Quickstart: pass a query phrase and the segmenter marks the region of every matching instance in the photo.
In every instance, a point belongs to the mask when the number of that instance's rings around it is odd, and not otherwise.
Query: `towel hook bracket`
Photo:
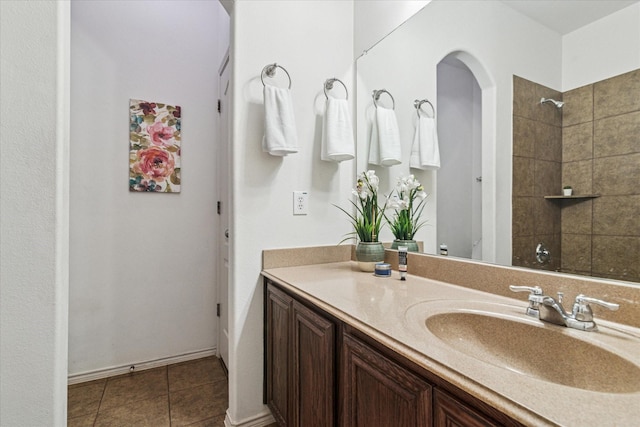
[[[391,98],[392,102],[392,109],[395,110],[395,100],[391,94],[390,92],[385,89],[382,89],[378,90],[374,90],[372,95],[374,104],[377,109],[379,107],[378,106],[377,102],[382,94],[385,93]]]
[[[435,109],[433,105],[430,101],[426,99],[420,100],[416,99],[414,102],[414,106],[416,110],[418,117],[420,117],[420,112],[422,111],[426,114],[428,114],[422,110],[421,110],[422,105],[426,103],[427,104],[431,107],[432,113],[432,117],[435,117]]]
[[[291,77],[287,70],[282,66],[276,63],[272,63],[274,64],[269,64],[264,67],[261,73],[261,81],[264,87],[266,84],[264,78],[265,75],[270,78],[275,77],[277,69],[278,68],[282,69],[285,73],[289,81],[288,88],[291,89],[292,81]]]
[[[275,76],[277,64],[271,64],[273,65],[268,65],[266,68],[265,74],[269,77],[272,78]]]
[[[329,97],[327,91],[331,91],[334,87],[334,83],[336,82],[340,83],[343,87],[345,91],[345,99],[348,99],[348,91],[346,85],[339,79],[334,77],[326,80],[324,86],[324,93],[326,98],[328,99]]]

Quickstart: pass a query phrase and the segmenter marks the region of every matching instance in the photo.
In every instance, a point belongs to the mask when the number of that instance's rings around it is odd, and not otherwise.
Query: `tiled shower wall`
[[[640,282],[640,69],[615,77],[569,91],[564,94],[565,103],[563,122],[563,182],[573,185],[577,194],[596,193],[601,197],[581,202],[567,203],[562,210],[562,271]]]
[[[552,263],[542,268],[587,275],[640,282],[640,69],[635,71],[572,90],[563,94],[514,76],[514,88],[513,215],[513,265],[541,268],[534,255],[536,241],[559,228],[559,241],[553,240],[549,247],[552,253]],[[560,126],[560,172],[553,170],[543,171],[543,163],[549,155],[540,155],[536,148],[546,136],[548,126]],[[562,185],[571,185],[577,195],[598,194],[600,198],[538,201],[541,195],[536,188],[551,180],[549,195],[560,194]],[[565,104],[561,111],[550,105],[539,105],[542,96],[563,100]],[[526,182],[530,178],[529,163],[533,163],[533,179],[544,181],[541,185],[534,183],[532,197],[523,193],[530,185]],[[541,106],[558,114],[555,122],[548,122],[549,111],[540,112]],[[524,198],[531,198],[532,208],[527,213]],[[538,216],[540,211],[555,213],[547,218]],[[538,109],[530,104],[531,93]],[[540,203],[547,204],[545,208],[535,207]],[[548,174],[546,179],[536,173]],[[534,137],[534,149],[529,148]],[[532,227],[532,233],[528,234],[528,227]]]
[[[545,195],[560,194],[562,173],[562,111],[550,104],[541,105],[539,100],[543,97],[561,100],[561,93],[521,78],[514,75],[513,135],[513,175],[512,198],[512,265],[557,271],[560,267],[561,229],[561,216],[560,205],[544,199]],[[538,243],[544,243],[551,253],[551,261],[544,265],[537,263],[535,252]]]

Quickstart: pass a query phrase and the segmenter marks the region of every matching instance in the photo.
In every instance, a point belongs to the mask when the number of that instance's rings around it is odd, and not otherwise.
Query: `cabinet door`
[[[335,419],[335,351],[334,347],[335,337],[335,327],[333,323],[294,300],[293,305],[293,335],[292,342],[293,348],[292,397],[293,425],[303,427],[320,427],[333,426]]]
[[[380,353],[360,340],[349,335],[344,335],[343,346],[343,361],[341,391],[343,408],[342,413],[342,425],[348,426],[377,427],[431,426],[431,386],[421,378]]]
[[[266,381],[266,401],[279,426],[283,427],[289,425],[290,416],[289,412],[290,408],[289,384],[290,378],[290,345],[291,323],[290,319],[292,298],[269,284],[266,291],[265,306],[265,349]]]
[[[439,390],[436,390],[434,396],[434,427],[486,427],[499,426],[496,424],[468,406]]]

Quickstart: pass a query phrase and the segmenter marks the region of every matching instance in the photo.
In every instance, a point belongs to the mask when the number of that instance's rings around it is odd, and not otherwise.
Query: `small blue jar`
[[[391,275],[391,265],[388,263],[376,263],[375,266],[374,275],[378,277],[390,277]]]

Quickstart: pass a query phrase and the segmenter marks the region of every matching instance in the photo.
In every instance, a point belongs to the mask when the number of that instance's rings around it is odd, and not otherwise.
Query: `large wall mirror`
[[[424,252],[438,254],[440,245],[447,244],[449,255],[482,261],[634,282],[640,281],[640,1],[490,1],[434,0],[357,58],[357,122],[358,171],[374,169],[381,179],[381,192],[388,195],[399,176],[414,174],[429,195],[423,217],[428,223],[415,238],[424,242]],[[402,163],[388,167],[372,165],[368,162],[372,124],[376,117],[373,91],[386,90],[376,104],[394,109],[401,140]],[[418,114],[435,117],[441,167],[436,171],[408,167]],[[416,111],[415,100],[427,100],[434,107]],[[562,197],[562,188],[567,185],[574,187],[572,197]],[[393,240],[390,230],[385,230],[381,240]]]

